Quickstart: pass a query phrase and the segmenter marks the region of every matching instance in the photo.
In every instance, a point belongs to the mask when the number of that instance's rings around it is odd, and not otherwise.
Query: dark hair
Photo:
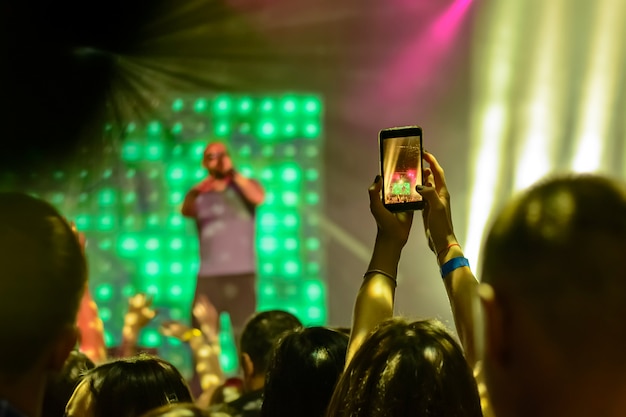
[[[60,373],[51,377],[47,380],[45,393],[43,403],[41,417],[63,417],[65,413],[65,408],[75,389],[83,378],[86,372],[95,367],[94,362],[86,355],[79,351],[72,351],[65,362],[63,368]]]
[[[441,323],[435,320],[426,320],[409,323],[401,319],[391,319],[382,323],[364,342],[358,350],[338,383],[326,413],[327,417],[402,417],[409,416],[478,417],[482,415],[477,386],[471,370],[464,357],[460,347]]]
[[[149,410],[166,404],[182,402],[193,402],[189,387],[180,373],[172,364],[160,358],[144,354],[129,358],[121,359],[98,366],[89,372],[85,377],[86,384],[88,382],[93,401],[94,417],[136,417]]]
[[[518,298],[530,314],[535,314],[537,325],[544,327],[551,338],[563,347],[563,352],[572,352],[568,360],[582,359],[588,356],[577,354],[589,351],[588,340],[596,349],[597,337],[609,341],[616,354],[626,348],[626,330],[622,323],[626,308],[626,269],[619,267],[626,254],[626,188],[614,181],[597,175],[583,174],[554,177],[538,183],[507,205],[491,227],[485,244],[482,280],[495,288],[500,296]],[[580,328],[599,333],[580,339]]]
[[[0,331],[5,342],[0,344],[0,372],[19,373],[29,369],[43,351],[59,334],[66,325],[74,325],[80,301],[86,282],[86,262],[78,241],[67,222],[50,204],[25,194],[10,192],[0,192]]]
[[[308,417],[319,417],[323,416],[336,384],[343,371],[348,343],[348,335],[322,327],[310,327],[289,332],[284,335],[276,346],[267,372],[261,416],[266,417],[289,417],[293,416]]]
[[[271,310],[255,314],[246,324],[242,332],[240,346],[241,353],[245,353],[249,355],[251,360],[254,365],[254,373],[257,375],[265,374],[273,348],[276,342],[284,332],[302,327],[302,324],[298,318],[292,314],[288,312],[280,310]]]

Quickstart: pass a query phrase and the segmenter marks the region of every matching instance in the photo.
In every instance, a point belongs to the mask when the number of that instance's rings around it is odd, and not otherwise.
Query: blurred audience
[[[66,407],[66,417],[137,417],[146,412],[161,405],[183,402],[187,403],[194,402],[189,388],[183,377],[175,367],[165,360],[145,354],[141,354],[134,357],[121,359],[97,366],[86,374],[74,392]]]
[[[626,278],[618,266],[626,251],[626,187],[598,175],[570,175],[543,180],[514,199],[499,213],[490,229],[483,254],[483,283],[477,282],[454,232],[449,194],[443,168],[432,154],[425,152],[424,186],[416,188],[427,202],[422,214],[425,236],[439,266],[461,344],[438,320],[411,321],[393,316],[398,265],[413,223],[413,212],[391,213],[380,201],[380,177],[369,187],[370,209],[378,227],[371,259],[355,301],[352,327],[341,331],[320,327],[305,328],[293,314],[278,310],[257,313],[248,320],[241,335],[239,356],[243,378],[225,378],[219,363],[218,312],[206,296],[197,298],[193,311],[198,328],[172,321],[162,324],[160,331],[190,345],[201,390],[195,403],[187,381],[171,363],[152,355],[137,354],[139,333],[156,316],[151,297],[139,293],[129,299],[118,360],[97,364],[105,359],[102,328],[88,291],[83,236],[48,203],[19,193],[0,193],[0,293],[0,331],[9,342],[0,347],[0,416],[73,417],[141,416],[276,417],[295,415],[305,417],[493,416],[618,416],[626,414],[626,366],[616,359],[626,347],[626,331],[619,320],[626,311]],[[77,325],[82,329],[81,352],[72,351],[78,340]],[[83,314],[76,320],[81,302]]]
[[[340,332],[322,327],[309,327],[288,332],[282,337],[276,346],[267,372],[261,416],[266,417],[289,417],[293,416],[308,417],[321,417],[327,407],[336,384],[344,369],[348,340],[348,336]]]
[[[484,375],[495,413],[498,417],[521,416],[626,416],[626,361],[620,360],[626,349],[626,327],[623,322],[626,311],[626,269],[621,266],[626,256],[626,187],[621,183],[596,175],[587,174],[556,177],[538,183],[509,203],[498,215],[488,234],[483,254],[483,280],[479,290],[484,311],[485,335]]]
[[[196,397],[196,404],[205,407],[209,406],[216,390],[225,383],[220,361],[221,349],[217,332],[219,314],[207,296],[201,295],[196,299],[192,312],[200,328],[193,328],[179,321],[165,321],[160,328],[160,332],[166,336],[173,337],[184,343],[188,343],[192,353],[194,362],[195,374],[190,383],[192,390]],[[233,394],[237,391],[227,390],[228,394]],[[231,395],[228,399],[234,399]]]
[[[380,417],[433,416],[482,417],[480,402],[475,381],[471,369],[466,362],[461,348],[443,325],[435,320],[424,320],[411,322],[394,317],[381,323],[356,352],[336,388],[326,415],[334,417]]]
[[[211,407],[211,411],[218,411],[227,413],[235,417],[255,417],[260,416],[266,375],[272,353],[276,343],[285,332],[301,328],[302,324],[299,319],[292,314],[282,310],[273,310],[257,313],[248,320],[241,335],[240,346],[240,362],[243,374],[243,395],[236,400]]]
[[[75,389],[83,378],[87,371],[95,367],[94,362],[84,353],[77,351],[72,351],[66,361],[63,368],[59,374],[51,377],[47,381],[41,417],[64,417],[65,413],[65,408]]]
[[[24,194],[11,192],[0,192],[0,293],[0,332],[3,338],[0,344],[0,415],[11,417],[22,416],[39,417],[48,378],[62,370],[68,356],[77,342],[76,320],[80,301],[84,291],[87,276],[85,259],[76,236],[68,223],[55,208],[41,200]]]

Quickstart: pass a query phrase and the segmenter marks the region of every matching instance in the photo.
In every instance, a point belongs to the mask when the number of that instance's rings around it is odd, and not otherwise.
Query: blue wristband
[[[470,267],[469,262],[467,258],[463,257],[456,257],[449,260],[441,266],[440,272],[443,279],[444,278],[453,271],[459,268],[464,267]]]

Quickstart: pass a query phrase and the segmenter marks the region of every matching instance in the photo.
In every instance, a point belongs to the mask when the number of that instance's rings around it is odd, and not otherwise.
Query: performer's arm
[[[254,206],[262,204],[264,200],[265,194],[264,190],[259,182],[252,179],[246,177],[234,170],[232,176],[234,182],[241,194],[248,203]]]
[[[183,216],[195,218],[197,214],[196,212],[195,201],[200,192],[201,191],[194,187],[187,194],[185,198],[181,209],[181,213]]]

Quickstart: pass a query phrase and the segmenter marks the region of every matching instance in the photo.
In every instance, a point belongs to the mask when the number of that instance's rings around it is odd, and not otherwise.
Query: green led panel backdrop
[[[221,140],[228,144],[235,165],[239,171],[260,181],[266,190],[266,202],[257,209],[258,310],[280,308],[293,312],[307,325],[321,325],[327,322],[324,254],[321,247],[318,220],[322,210],[323,176],[321,159],[323,143],[323,104],[320,96],[300,94],[260,96],[256,95],[225,94],[206,96],[183,96],[173,98],[158,119],[119,126],[107,125],[102,145],[83,149],[84,159],[75,166],[40,172],[34,169],[28,181],[30,192],[51,201],[87,235],[91,289],[105,325],[105,338],[108,347],[119,345],[128,296],[144,291],[153,295],[158,317],[141,333],[140,346],[153,348],[189,375],[191,368],[191,358],[185,347],[175,340],[158,334],[158,326],[162,321],[171,319],[188,321],[198,265],[198,245],[194,221],[180,216],[179,210],[187,191],[207,175],[201,161],[205,145],[212,140]],[[227,372],[236,371],[237,359],[233,347],[226,343],[222,360]],[[4,183],[16,185],[18,179],[7,176]],[[228,334],[222,334],[222,341],[227,342],[233,338]],[[228,316],[220,318],[227,325]]]

